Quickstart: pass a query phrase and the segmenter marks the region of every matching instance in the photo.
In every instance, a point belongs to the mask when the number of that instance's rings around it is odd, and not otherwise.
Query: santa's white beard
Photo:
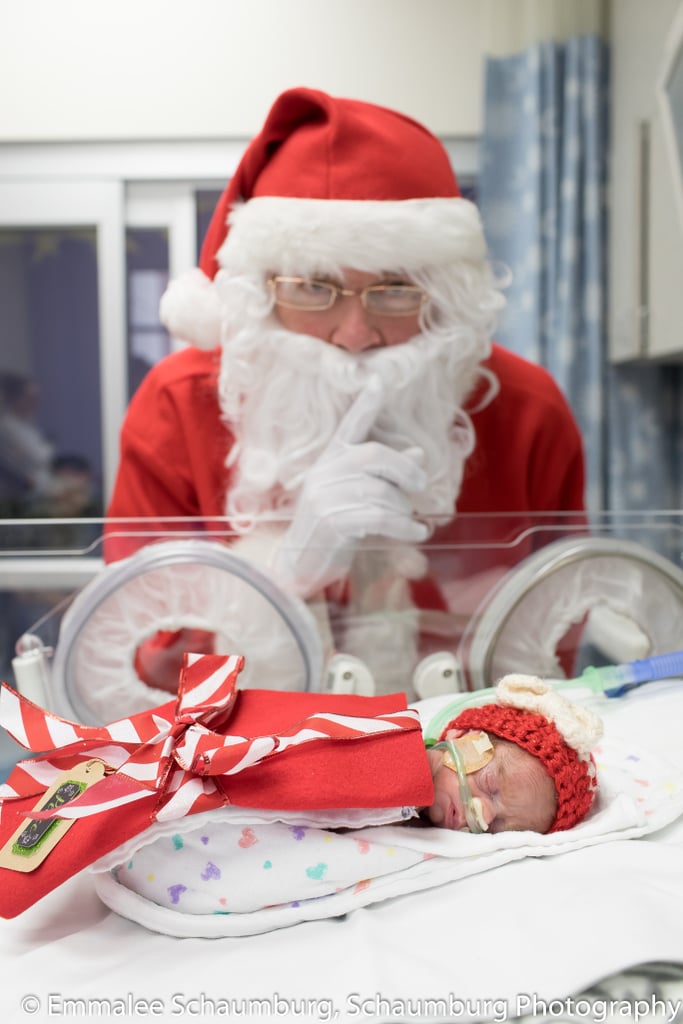
[[[353,355],[313,337],[284,330],[265,307],[259,289],[235,288],[223,307],[231,313],[233,327],[226,323],[219,389],[222,412],[236,440],[228,459],[233,479],[226,498],[226,514],[241,533],[240,554],[272,570],[282,530],[252,528],[276,513],[287,521],[292,516],[307,473],[330,442],[343,417],[371,376],[381,378],[384,402],[368,437],[398,450],[419,446],[428,483],[423,492],[409,496],[415,512],[422,519],[451,520],[461,484],[464,464],[474,445],[474,430],[462,405],[480,377],[480,364],[489,351],[487,323],[430,330],[400,345]],[[427,557],[413,547],[385,539],[381,546],[361,539],[346,584],[346,596],[338,607],[333,601],[319,607],[324,653],[336,650],[361,657],[372,673],[377,693],[404,690],[412,695],[410,677],[420,655],[421,613],[413,604],[409,580],[428,572]]]
[[[400,451],[417,446],[423,451],[427,488],[411,498],[416,514],[450,518],[460,488],[464,463],[474,444],[472,424],[461,406],[477,380],[477,367],[482,355],[464,357],[452,339],[419,335],[404,344],[353,355],[315,338],[285,330],[270,317],[239,331],[224,344],[220,383],[221,410],[236,440],[228,458],[234,477],[226,499],[226,515],[244,528],[269,512],[289,514],[296,504],[306,473],[330,442],[342,418],[370,377],[381,378],[385,399],[368,438]]]

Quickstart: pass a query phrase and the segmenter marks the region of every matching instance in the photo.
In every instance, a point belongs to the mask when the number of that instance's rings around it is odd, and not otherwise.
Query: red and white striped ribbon
[[[221,806],[227,801],[223,789],[214,779],[229,777],[299,745],[323,739],[350,740],[392,732],[420,729],[419,715],[411,709],[368,718],[316,712],[278,734],[252,737],[237,736],[224,731],[237,696],[237,678],[244,664],[242,657],[188,654],[181,674],[178,698],[173,709],[171,703],[101,727],[83,726],[52,715],[3,684],[0,700],[0,722],[19,743],[31,750],[57,748],[32,760],[19,762],[0,792],[0,802],[43,793],[62,772],[90,758],[100,758],[111,770],[106,776],[56,812],[31,812],[32,818],[49,817],[77,818],[103,812],[157,794],[154,818],[167,820]]]

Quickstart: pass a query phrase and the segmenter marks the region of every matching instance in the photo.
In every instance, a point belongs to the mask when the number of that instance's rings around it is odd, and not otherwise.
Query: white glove
[[[382,405],[383,390],[379,379],[371,378],[344,417],[328,446],[308,472],[292,523],[286,534],[276,560],[275,572],[282,585],[305,597],[347,574],[352,562],[357,541],[371,534],[409,543],[419,543],[429,536],[428,526],[414,519],[409,494],[423,491],[426,486],[426,476],[420,464],[422,449],[412,448],[399,452],[381,443],[366,440]]]

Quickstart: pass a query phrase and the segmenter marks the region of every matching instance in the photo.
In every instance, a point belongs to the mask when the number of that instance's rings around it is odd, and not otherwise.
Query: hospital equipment
[[[270,658],[277,656],[278,689],[318,689],[322,684],[323,659],[320,636],[313,616],[304,602],[286,594],[254,565],[216,541],[193,538],[162,541],[143,546],[132,556],[107,566],[73,598],[61,617],[58,642],[52,650],[31,630],[19,640],[13,665],[19,688],[56,712],[93,724],[159,703],[164,694],[141,683],[134,668],[137,646],[160,630],[195,629],[215,635],[221,649],[250,651],[244,686],[261,677]]]
[[[588,666],[579,677],[553,681],[555,689],[576,691],[582,689],[611,698],[620,697],[630,689],[648,682],[683,676],[683,650],[619,665],[609,665],[597,667]],[[491,701],[495,687],[488,687],[473,692],[459,694],[427,725],[426,738],[427,746],[436,746],[434,738],[440,736],[444,728],[452,718],[467,707],[479,706]],[[449,657],[444,654],[443,661]]]
[[[189,536],[175,525],[146,535],[136,528],[122,529],[120,537],[134,553],[103,568],[71,598],[53,608],[19,638],[13,668],[19,689],[56,713],[94,724],[159,703],[164,694],[139,680],[135,652],[159,630],[191,629],[213,637],[216,651],[244,651],[247,661],[243,685],[369,694],[401,689],[420,699],[489,687],[505,673],[519,671],[560,679],[566,675],[557,657],[565,636],[583,620],[585,636],[595,638],[603,660],[624,662],[677,650],[683,613],[683,569],[673,560],[630,538],[613,535],[610,522],[589,533],[572,525],[567,536],[557,537],[557,525],[539,523],[511,528],[512,544],[468,544],[469,550],[425,546],[425,574],[450,602],[452,587],[473,589],[461,629],[456,611],[415,616],[409,588],[398,572],[380,585],[369,575],[358,575],[360,596],[346,604],[308,603],[286,592],[238,546],[226,546],[229,535],[218,524]],[[474,572],[463,583],[457,575],[463,556],[476,567],[502,562],[505,570]],[[431,650],[420,650],[423,619],[434,633]],[[371,548],[366,558],[387,567]]]
[[[622,999],[620,1021],[630,1021],[635,997],[683,999],[679,936],[683,905],[680,870],[683,829],[675,787],[683,776],[680,736],[683,690],[677,681],[655,681],[611,701],[582,683],[582,665],[570,680],[557,671],[558,637],[573,619],[593,621],[610,663],[649,659],[679,649],[683,616],[683,517],[653,514],[634,521],[601,521],[573,534],[549,521],[511,529],[507,542],[491,541],[487,522],[464,522],[467,537],[460,546],[428,551],[428,575],[446,598],[447,611],[426,615],[435,646],[404,665],[407,683],[414,686],[427,740],[452,702],[480,702],[501,671],[539,667],[603,715],[607,728],[600,813],[577,837],[543,837],[540,846],[529,846],[523,836],[459,835],[458,841],[478,849],[459,876],[435,872],[435,849],[417,829],[409,837],[431,887],[415,893],[393,881],[385,900],[365,906],[362,892],[340,903],[337,918],[318,917],[316,901],[300,909],[297,927],[212,942],[153,934],[111,912],[97,899],[91,877],[79,875],[16,921],[0,922],[0,962],[7,964],[0,1003],[3,1019],[16,1020],[23,997],[94,1000],[119,993],[162,1004],[169,1020],[233,999],[233,1016],[258,995],[281,1017],[287,1007],[307,1005],[313,1017],[343,1020],[397,1018],[454,1019],[463,1024],[499,1017],[502,1023],[549,1004],[554,1018],[568,1001],[612,999]],[[137,556],[66,588],[52,587],[54,607],[25,625],[39,644],[22,651],[61,708],[78,719],[77,706],[95,717],[106,717],[93,704],[87,650],[105,661],[119,640],[128,659],[149,628],[149,609],[162,609],[161,622],[204,621],[252,644],[253,653],[275,636],[289,650],[292,673],[309,686],[370,690],[378,681],[358,652],[331,646],[323,627],[346,625],[356,610],[340,605],[321,627],[318,610],[259,592],[256,568],[200,562],[194,555],[224,544],[219,530],[191,537],[171,527]],[[35,559],[35,550],[6,539],[0,554],[0,577],[20,583],[22,560]],[[486,923],[484,942],[462,943],[454,963],[452,933],[454,912],[458,921]],[[248,616],[254,600],[269,606],[272,635],[250,633]],[[45,581],[57,556],[73,567],[102,555],[98,547],[77,554],[45,552]],[[248,615],[242,631],[212,616],[211,593],[217,603]],[[163,565],[165,544],[178,545],[183,557]],[[377,616],[393,628],[397,609],[381,606]],[[118,598],[123,598],[123,624],[111,629]],[[488,925],[495,910],[495,946]],[[230,915],[214,920],[229,928]],[[605,630],[605,608],[614,613]],[[106,592],[113,577],[121,585]]]
[[[597,692],[603,692],[610,697],[617,697],[634,687],[649,682],[683,675],[683,651],[680,650],[614,666],[588,667],[576,681],[580,684],[585,685]]]

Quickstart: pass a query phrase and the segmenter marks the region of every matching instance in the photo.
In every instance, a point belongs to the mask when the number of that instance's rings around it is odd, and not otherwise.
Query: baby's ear
[[[443,739],[456,739],[460,738],[466,734],[466,730],[458,729],[448,729],[444,735]]]

